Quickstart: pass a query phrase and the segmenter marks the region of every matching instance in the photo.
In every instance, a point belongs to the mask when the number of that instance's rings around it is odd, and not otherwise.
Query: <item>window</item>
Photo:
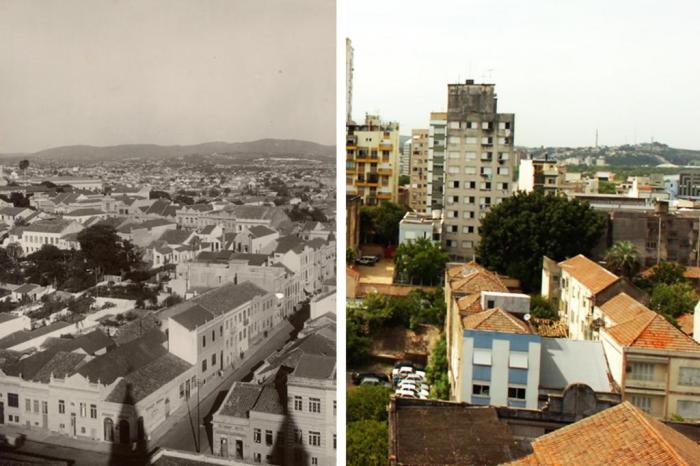
[[[677,405],[677,414],[682,417],[687,418],[696,419],[700,417],[700,402],[691,400],[678,400]]]
[[[8,393],[8,406],[11,407],[19,407],[19,399],[18,394],[14,393]]]
[[[84,402],[80,402],[79,406],[80,412],[80,417],[85,417],[86,415],[86,405]]]
[[[513,368],[526,369],[528,368],[528,353],[524,352],[510,352],[509,359],[509,367]]]
[[[473,363],[479,365],[486,365],[491,366],[491,349],[475,348],[473,358]]]
[[[59,400],[58,405],[58,410],[59,414],[64,414],[65,412],[65,404],[64,400]]]
[[[215,330],[212,330],[212,342],[216,341],[215,340]]]
[[[42,414],[48,414],[48,405],[47,401],[42,401]]]
[[[309,411],[313,413],[320,413],[321,411],[321,403],[320,399],[316,398],[309,398]]]
[[[336,416],[336,411],[337,401],[335,400],[333,400],[333,416]]]
[[[637,395],[633,395],[631,398],[631,403],[643,411],[647,413],[651,413],[652,403],[651,397],[647,396]]]
[[[33,411],[36,413],[40,412],[39,411],[39,400],[34,400],[33,405]]]
[[[31,400],[28,398],[26,398],[25,401],[25,409],[27,412],[31,412]]]
[[[301,429],[296,429],[295,427],[294,432],[294,439],[295,443],[300,444],[304,443],[303,442],[303,433]]]
[[[184,383],[181,383],[179,387],[179,397],[182,398],[184,397],[185,392],[185,388]]]
[[[267,430],[265,431],[266,437],[265,436],[266,441],[266,445],[270,446],[271,445],[273,444],[273,433],[271,430]]]
[[[333,449],[336,449],[337,447],[337,435],[335,434],[333,434]]]
[[[202,338],[202,347],[206,347],[206,335],[203,335]]]
[[[261,443],[261,431],[259,428],[255,428],[253,432],[253,439],[255,443]]]
[[[91,404],[90,407],[90,416],[92,419],[96,419],[97,417],[97,407],[95,404]]]
[[[508,387],[508,398],[521,400],[525,400],[526,398],[526,389],[521,387]]]
[[[630,379],[645,381],[649,381],[653,380],[654,370],[654,364],[650,363],[644,363],[636,362],[631,364],[630,369]]]
[[[688,367],[680,367],[679,374],[679,385],[692,386],[700,386],[700,368]]]
[[[294,410],[297,411],[302,411],[303,409],[303,404],[302,397],[300,396],[294,396]]]
[[[476,396],[490,396],[490,386],[488,385],[477,384],[473,385],[473,387],[472,394]]]
[[[309,431],[309,445],[314,446],[320,446],[321,444],[321,436],[320,432]]]
[[[202,372],[205,372],[207,369],[207,360],[205,359],[203,360],[202,361]]]
[[[212,355],[212,367],[216,365],[216,353],[215,353],[213,354]]]
[[[259,453],[254,453],[253,457],[254,461],[254,462],[259,463],[261,462],[261,454]]]
[[[311,465],[318,465],[318,458],[316,457],[311,457]]]

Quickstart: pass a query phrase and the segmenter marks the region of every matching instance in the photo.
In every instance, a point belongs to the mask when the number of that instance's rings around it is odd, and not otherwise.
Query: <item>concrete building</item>
[[[445,172],[444,168],[446,152],[447,124],[447,113],[443,112],[432,112],[430,115],[430,123],[428,143],[428,169],[431,176],[428,178],[428,189],[430,193],[430,202],[429,211],[442,210],[444,206],[444,186]]]
[[[679,174],[677,189],[677,197],[683,199],[700,199],[700,169],[691,167],[683,167]]]
[[[399,164],[399,176],[410,176],[411,172],[411,155],[412,143],[411,139],[406,140],[401,148],[401,152]]]
[[[81,249],[77,240],[77,234],[85,228],[79,222],[59,219],[36,222],[24,227],[20,227],[21,235],[19,242],[22,247],[23,252],[27,255],[40,250],[43,245],[52,245],[62,250]]]
[[[510,195],[513,189],[514,171],[514,114],[497,113],[497,101],[494,84],[475,84],[473,80],[468,80],[463,84],[448,84],[447,145],[447,156],[445,162],[443,245],[452,258],[463,260],[474,258],[479,238],[478,231],[480,220],[488,209]]]
[[[557,164],[557,160],[550,160],[545,157],[545,159],[526,159],[520,161],[518,176],[518,190],[525,192],[539,191],[537,192],[556,194],[560,193],[564,187],[565,183],[565,172],[563,168]]]
[[[414,212],[407,212],[399,224],[399,245],[410,240],[415,240],[419,238],[426,238],[432,241],[440,242],[441,224],[440,211],[433,211],[435,212],[422,214]]]
[[[383,201],[398,202],[399,143],[399,123],[383,122],[376,116],[367,115],[364,124],[348,123],[346,127],[346,193],[360,196],[364,205],[375,205]]]
[[[413,129],[411,137],[410,174],[409,205],[412,210],[419,213],[427,213],[431,205],[432,190],[429,191],[429,181],[432,177],[432,173],[428,165],[428,129]]]
[[[346,122],[352,121],[352,100],[353,84],[354,62],[354,49],[350,38],[346,38]]]

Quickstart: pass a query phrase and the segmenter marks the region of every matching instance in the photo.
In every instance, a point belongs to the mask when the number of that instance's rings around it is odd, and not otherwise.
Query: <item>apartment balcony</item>
[[[377,194],[377,199],[382,200],[391,200],[392,198],[392,194],[390,193],[385,193],[381,192]]]
[[[387,176],[391,176],[393,173],[393,169],[391,164],[387,163],[381,163],[378,165],[378,169],[377,173],[380,175]]]
[[[391,141],[389,140],[384,140],[379,143],[378,150],[381,151],[392,151],[393,149],[393,145]]]
[[[374,156],[367,154],[362,155],[358,154],[355,158],[355,161],[361,163],[378,163],[379,161],[379,157],[375,155],[376,156]]]

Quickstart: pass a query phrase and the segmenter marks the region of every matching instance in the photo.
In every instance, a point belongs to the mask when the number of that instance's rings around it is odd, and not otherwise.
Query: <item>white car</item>
[[[420,384],[424,381],[424,379],[416,374],[409,374],[402,378],[402,381],[407,381],[412,382],[419,385]]]
[[[429,390],[425,390],[422,386],[410,383],[403,382],[398,386],[398,390],[410,391],[417,395],[421,397],[429,397]]]
[[[399,397],[412,398],[417,398],[417,397],[414,391],[408,390],[407,390],[400,389],[396,390],[395,395]]]
[[[425,381],[426,375],[425,371],[419,370],[415,370],[414,374],[420,377]]]
[[[413,374],[414,371],[412,367],[404,366],[398,369],[398,375],[403,378]]]

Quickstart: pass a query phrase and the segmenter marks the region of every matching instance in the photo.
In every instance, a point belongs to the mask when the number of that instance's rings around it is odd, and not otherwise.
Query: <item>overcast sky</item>
[[[516,145],[593,145],[598,127],[600,144],[611,145],[656,140],[676,147],[700,149],[700,65],[697,48],[700,43],[700,3],[696,0],[674,1],[622,0],[615,1],[507,0],[494,1],[452,0],[415,1],[411,0],[356,0],[346,5],[343,25],[355,48],[355,69],[353,111],[355,119],[362,119],[365,112],[380,112],[383,118],[401,122],[403,134],[410,134],[411,128],[427,127],[430,111],[446,111],[447,84],[463,81],[468,78],[496,83],[499,111],[516,113]]]
[[[215,141],[239,142],[269,137],[304,139],[327,144],[335,144],[335,5],[328,0],[190,0],[142,0],[126,1],[106,0],[62,1],[0,0],[0,152],[31,152],[50,147],[73,144],[108,145],[127,143],[188,144]]]

